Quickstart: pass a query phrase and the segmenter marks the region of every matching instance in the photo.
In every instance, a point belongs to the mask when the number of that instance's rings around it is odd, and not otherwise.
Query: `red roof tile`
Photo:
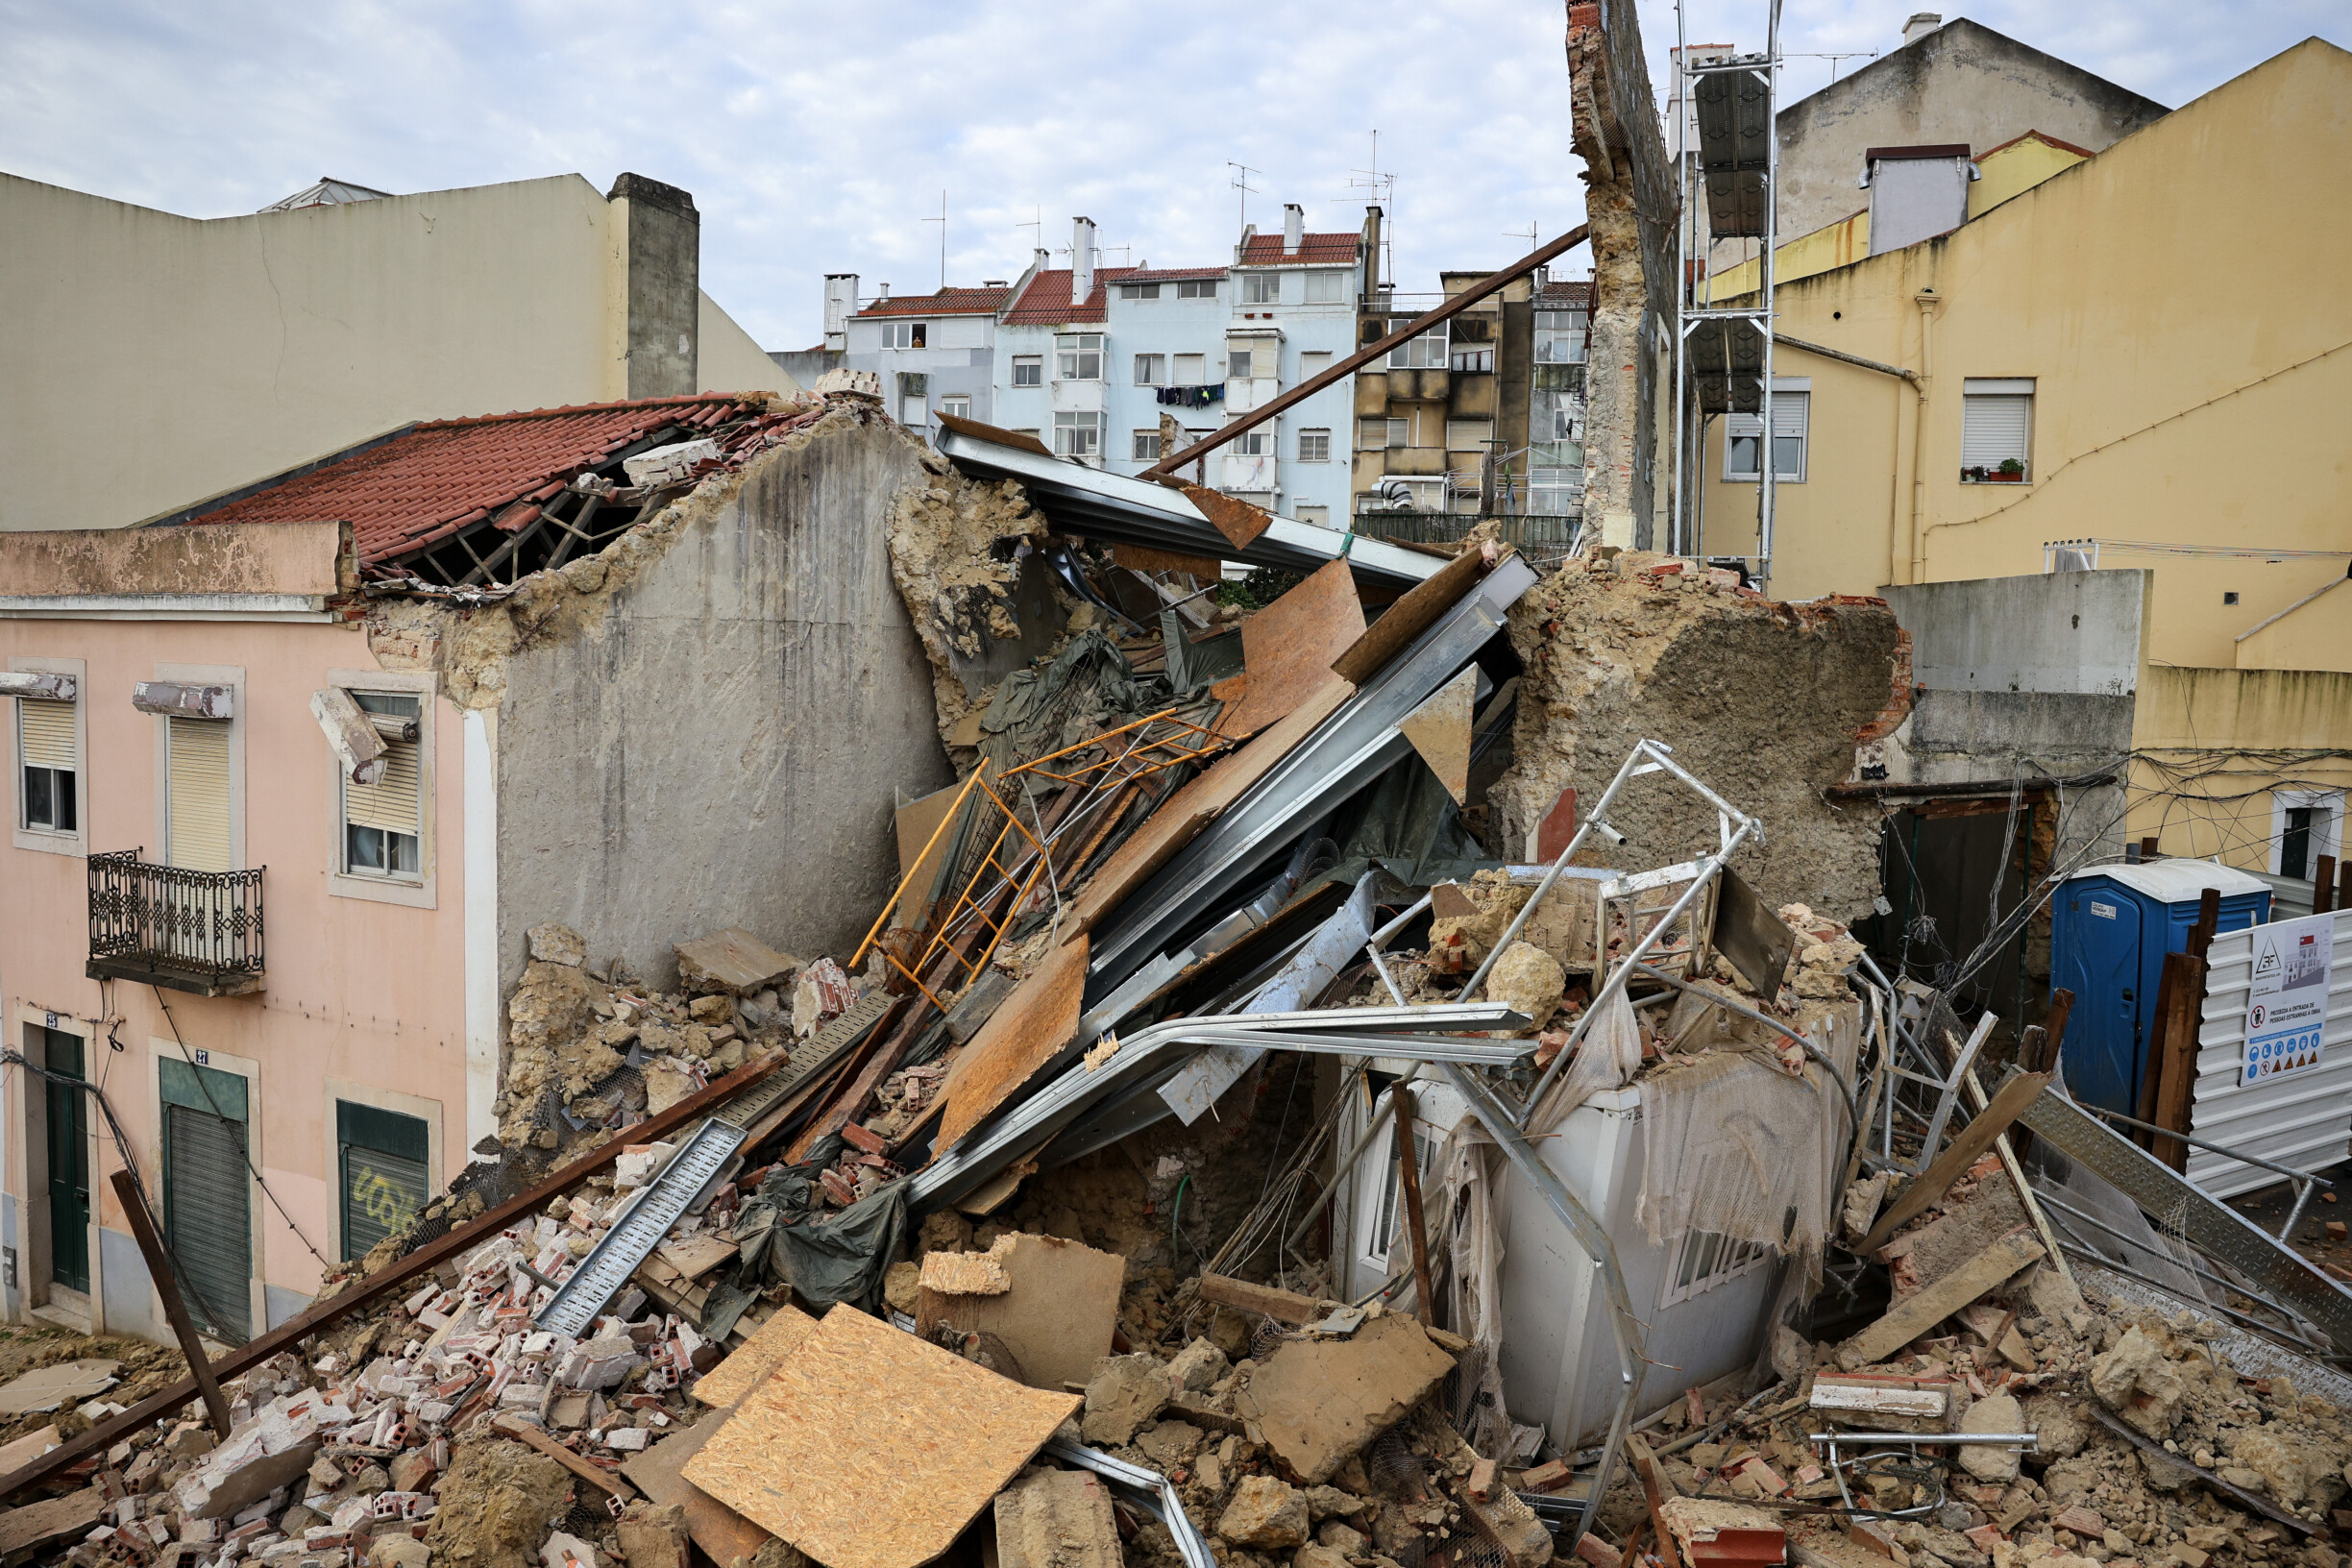
[[[1222,280],[1227,270],[1221,267],[1195,267],[1191,268],[1138,268],[1121,279],[1125,282],[1156,282]]]
[[[1241,265],[1260,265],[1345,262],[1352,263],[1358,259],[1360,236],[1353,233],[1303,234],[1299,251],[1290,255],[1284,254],[1282,233],[1253,234],[1243,252]]]
[[[349,521],[363,563],[403,557],[520,501],[546,502],[581,472],[609,462],[614,453],[673,426],[702,433],[765,407],[758,396],[715,394],[566,407],[418,424],[364,451],[184,519],[208,524]]]
[[[1556,281],[1548,283],[1535,295],[1534,303],[1538,308],[1557,309],[1589,308],[1593,287],[1589,281]]]
[[[1004,320],[1008,325],[1047,325],[1095,323],[1106,320],[1106,284],[1127,280],[1139,270],[1132,267],[1096,268],[1094,287],[1083,303],[1072,300],[1072,273],[1070,269],[1044,270],[1035,275]]]
[[[855,313],[861,318],[893,317],[922,315],[994,314],[1011,296],[1012,288],[1008,285],[993,287],[952,287],[940,290],[930,295],[894,297],[877,302]]]

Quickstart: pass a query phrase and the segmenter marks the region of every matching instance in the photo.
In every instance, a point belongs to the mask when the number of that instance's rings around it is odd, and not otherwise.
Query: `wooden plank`
[[[679,1507],[692,1540],[715,1564],[725,1565],[752,1556],[773,1537],[766,1531],[683,1479],[682,1469],[724,1424],[731,1412],[725,1409],[712,1410],[692,1428],[664,1438],[624,1462],[623,1474],[656,1505]]]
[[[2168,956],[2168,972],[2174,958],[2179,960],[2180,977],[2170,995],[2164,1036],[2164,1058],[2153,1121],[2176,1133],[2188,1133],[2196,1064],[2201,1007],[2206,988],[2207,960],[2187,953]],[[2176,1171],[2185,1171],[2188,1146],[2177,1138],[2156,1134],[2151,1152]]]
[[[234,1378],[346,1316],[404,1289],[412,1280],[473,1249],[519,1217],[534,1213],[612,1164],[628,1144],[656,1140],[701,1118],[783,1065],[787,1057],[778,1051],[760,1058],[657,1115],[620,1133],[534,1188],[414,1252],[395,1265],[373,1275],[210,1363],[214,1376],[223,1381]],[[199,1393],[193,1379],[184,1377],[18,1469],[0,1477],[0,1500],[38,1483],[92,1453],[98,1453],[180,1409]]]
[[[1481,549],[1464,550],[1449,563],[1392,603],[1333,665],[1334,671],[1354,685],[1362,685],[1464,596],[1482,576],[1487,568]]]
[[[1899,1303],[1874,1323],[1848,1341],[1839,1351],[1839,1364],[1850,1367],[1881,1360],[2046,1255],[2042,1246],[2029,1233],[2021,1230],[1994,1242],[1977,1257]]]
[[[942,1112],[936,1148],[943,1151],[984,1121],[1072,1041],[1079,1025],[1090,943],[1083,931],[1046,956],[999,1006],[963,1049],[942,1085],[939,1096]]]
[[[631,1483],[593,1463],[551,1437],[539,1429],[526,1424],[511,1415],[498,1415],[493,1422],[494,1429],[503,1435],[519,1440],[535,1451],[554,1460],[575,1475],[625,1503],[633,1500],[639,1495]]]
[[[2011,1078],[1994,1097],[1990,1104],[1952,1139],[1943,1154],[1900,1196],[1876,1222],[1857,1250],[1866,1255],[1882,1246],[1898,1228],[1940,1199],[2046,1089],[2051,1079],[2048,1073],[2033,1073]]]
[[[1324,1315],[1320,1303],[1302,1294],[1250,1283],[1218,1274],[1206,1273],[1201,1276],[1194,1291],[1199,1300],[1257,1312],[1292,1324],[1302,1324]]]
[[[1325,685],[1340,680],[1332,665],[1364,635],[1365,622],[1347,561],[1335,559],[1242,623],[1244,664],[1250,679],[1242,701],[1221,714],[1213,728],[1217,734],[1238,741],[1259,732],[1311,698]]]
[[[721,1408],[732,1407],[767,1377],[817,1326],[817,1319],[786,1303],[755,1330],[747,1341],[697,1381],[690,1392],[693,1398],[705,1405]]]
[[[2188,954],[2176,952],[2165,954],[2141,1079],[2133,1110],[2136,1120],[2152,1124],[2157,1118],[2164,1066],[2168,1055],[2168,1041],[2174,1018],[2179,1016],[2177,997]],[[2152,1146],[2153,1135],[2139,1127],[2126,1135],[2144,1149]]]
[[[1658,1545],[1659,1559],[1665,1568],[1679,1568],[1673,1532],[1668,1529],[1663,1510],[1664,1500],[1673,1485],[1664,1476],[1646,1441],[1639,1433],[1628,1433],[1625,1439],[1629,1461],[1640,1481]]]
[[[853,1310],[835,1309],[743,1404],[682,1471],[683,1479],[830,1568],[916,1568],[942,1555],[1083,1402],[1076,1396],[1030,1389]]]

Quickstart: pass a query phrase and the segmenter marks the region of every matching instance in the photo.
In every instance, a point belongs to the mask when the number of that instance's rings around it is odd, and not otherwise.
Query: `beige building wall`
[[[0,174],[0,271],[12,289],[0,332],[0,530],[116,527],[157,517],[420,420],[610,401],[628,397],[625,202],[609,202],[577,175],[220,219],[192,219]],[[792,390],[792,380],[705,295],[698,300],[699,390]]]

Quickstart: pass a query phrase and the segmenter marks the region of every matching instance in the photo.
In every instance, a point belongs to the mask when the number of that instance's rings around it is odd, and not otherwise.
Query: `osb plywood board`
[[[1444,610],[1458,601],[1486,570],[1482,550],[1467,550],[1386,608],[1356,643],[1332,667],[1346,679],[1361,685],[1437,619]]]
[[[1216,816],[1274,768],[1298,744],[1353,695],[1354,688],[1342,680],[1322,686],[1279,721],[1183,787],[1117,848],[1086,887],[1073,907],[1079,924],[1089,926],[1115,909],[1127,894],[1161,868]]]
[[[1465,803],[1472,739],[1473,707],[1479,670],[1473,666],[1467,667],[1400,722],[1399,728],[1446,788],[1458,805]]]
[[[959,1054],[941,1089],[942,1115],[935,1146],[943,1151],[981,1122],[1075,1037],[1080,1017],[1090,943],[1083,931],[1048,955],[1004,1000]]]
[[[839,1307],[750,1394],[683,1471],[683,1479],[830,1568],[916,1568],[942,1554],[1082,1403],[1078,1396],[1030,1389],[853,1310]]]
[[[1253,504],[1191,482],[1179,480],[1177,485],[1237,551],[1245,549],[1271,525],[1271,514]]]
[[[989,1254],[932,1254],[925,1260],[917,1316],[919,1332],[943,1324],[990,1336],[997,1366],[1033,1387],[1058,1390],[1067,1382],[1086,1383],[1099,1359],[1111,1354],[1125,1259],[1061,1237],[1016,1232],[999,1237]],[[989,1270],[939,1269],[935,1286],[933,1264],[957,1259],[994,1266],[992,1272],[1007,1283],[993,1290],[953,1288],[966,1281],[985,1287]]]
[[[623,1461],[623,1475],[657,1505],[680,1507],[691,1538],[715,1563],[725,1564],[751,1556],[771,1538],[770,1532],[684,1479],[680,1471],[730,1419],[728,1410],[712,1410],[692,1428],[665,1438]]]
[[[694,1384],[691,1396],[706,1405],[723,1408],[733,1405],[761,1382],[817,1327],[817,1319],[784,1303],[743,1344]]]
[[[1349,565],[1335,559],[1242,624],[1244,661],[1250,679],[1243,700],[1221,715],[1215,726],[1218,734],[1237,739],[1253,735],[1289,712],[1324,686],[1340,680],[1332,665],[1365,634],[1365,622]]]

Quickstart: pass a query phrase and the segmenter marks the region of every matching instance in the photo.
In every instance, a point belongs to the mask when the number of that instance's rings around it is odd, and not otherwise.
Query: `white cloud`
[[[765,345],[800,348],[816,337],[821,274],[839,270],[920,292],[939,281],[938,193],[948,191],[948,281],[1016,276],[1041,216],[1044,245],[1066,248],[1072,213],[1093,216],[1114,257],[1171,265],[1223,260],[1238,230],[1228,159],[1257,168],[1249,215],[1265,229],[1295,200],[1314,229],[1357,229],[1365,194],[1348,185],[1380,130],[1380,163],[1397,176],[1392,233],[1403,287],[1433,289],[1437,269],[1494,266],[1520,253],[1529,222],[1549,237],[1580,217],[1580,187],[1568,139],[1562,10],[1553,3],[1258,0],[1246,8],[896,0],[660,5],[602,0],[512,0],[503,6],[324,0],[315,3],[0,0],[12,68],[0,85],[0,162],[25,176],[200,217],[250,210],[327,175],[405,192],[578,171],[602,186],[625,168],[687,187],[702,211],[704,286]],[[2092,0],[2057,11],[2002,0],[1970,15],[2170,104],[2179,104],[2323,26],[2318,0],[2269,0],[2233,12],[2227,28],[2170,0]],[[1801,53],[1890,46],[1908,8],[1849,0],[1789,0],[1784,48]],[[1759,44],[1763,0],[1693,0],[1691,37]],[[1654,60],[1672,42],[1673,12],[1652,0],[1643,19]],[[1827,80],[1827,61],[1793,61],[1796,90]]]

